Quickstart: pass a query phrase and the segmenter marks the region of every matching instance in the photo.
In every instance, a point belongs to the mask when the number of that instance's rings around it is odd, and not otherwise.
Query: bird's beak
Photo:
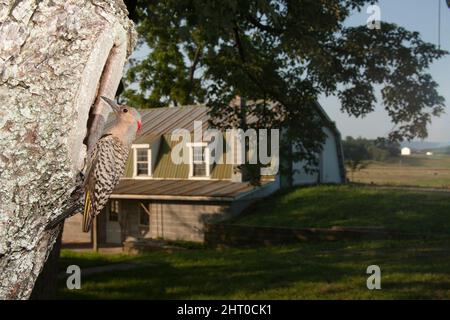
[[[115,101],[108,98],[104,96],[101,96],[101,97],[104,101],[108,103],[108,105],[112,108],[115,113],[119,113],[120,111],[120,107]]]

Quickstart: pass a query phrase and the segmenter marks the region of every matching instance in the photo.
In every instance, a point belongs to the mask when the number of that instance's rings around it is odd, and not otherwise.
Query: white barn
[[[403,156],[407,156],[411,155],[411,149],[407,147],[403,147],[401,150],[401,155]]]
[[[316,105],[321,116],[325,118],[325,119],[329,126],[322,127],[327,137],[322,151],[319,155],[319,164],[316,172],[312,173],[306,173],[303,167],[305,162],[299,161],[293,163],[293,167],[292,182],[293,186],[316,184],[324,183],[335,184],[345,183],[346,179],[346,175],[342,148],[341,135],[334,122],[329,117],[318,102]],[[282,187],[286,185],[281,178],[281,185]]]

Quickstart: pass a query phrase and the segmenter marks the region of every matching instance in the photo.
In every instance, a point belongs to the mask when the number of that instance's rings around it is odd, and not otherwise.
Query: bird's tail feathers
[[[89,232],[91,228],[93,217],[92,211],[93,209],[89,191],[86,191],[85,199],[83,216],[82,229],[83,232]]]

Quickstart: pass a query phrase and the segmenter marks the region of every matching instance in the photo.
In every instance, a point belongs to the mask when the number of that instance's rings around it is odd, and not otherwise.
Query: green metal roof
[[[170,135],[163,135],[161,141],[159,149],[157,161],[156,161],[153,173],[154,178],[180,179],[189,179],[189,164],[182,163],[180,164],[176,164],[172,161],[171,156],[172,149],[180,142],[178,141],[171,141]]]

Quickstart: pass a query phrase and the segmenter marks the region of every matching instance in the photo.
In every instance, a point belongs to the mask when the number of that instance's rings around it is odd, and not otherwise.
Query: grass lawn
[[[416,186],[440,188],[450,189],[450,155],[435,155],[431,156],[421,155],[413,155],[388,159],[386,162],[373,162],[366,168],[354,173],[353,178],[350,172],[349,176],[353,182],[364,183],[369,183],[381,185],[393,185]]]
[[[438,192],[423,192],[385,189],[347,185],[340,186],[320,186],[295,189],[289,192],[275,195],[253,206],[244,214],[235,219],[231,223],[258,226],[301,227],[328,227],[339,226],[343,227],[370,226],[383,227],[404,232],[438,234],[450,235],[450,193]]]
[[[83,277],[80,290],[65,290],[65,280],[60,281],[59,298],[74,299],[432,299],[450,299],[450,245],[448,241],[426,243],[414,241],[403,242],[373,241],[352,243],[346,242],[304,243],[293,246],[249,249],[239,249],[233,248],[221,250],[205,249],[171,253],[157,252],[136,257],[130,257],[119,255],[106,258],[115,262],[134,260],[154,264],[130,271],[111,272]],[[99,265],[105,264],[105,256],[94,254],[75,254],[69,251],[62,251],[61,267],[65,268],[71,264],[78,264],[83,268],[88,260],[90,264],[97,260]],[[366,286],[367,275],[366,268],[373,263],[381,267],[382,290],[368,290]]]
[[[382,226],[407,232],[422,232],[447,236],[424,240],[339,242],[311,242],[279,247],[214,249],[210,248],[195,248],[172,253],[156,252],[138,256],[116,255],[103,255],[92,253],[80,253],[62,250],[61,271],[65,270],[68,265],[75,264],[83,268],[127,262],[141,263],[136,269],[124,271],[113,271],[81,277],[81,290],[67,290],[64,279],[60,279],[58,297],[72,299],[450,299],[450,194],[441,193],[386,190],[348,185],[350,186],[322,186],[298,189],[266,199],[258,205],[253,206],[251,212],[233,222],[243,224],[300,227],[365,226]],[[382,278],[381,283],[382,289],[371,291],[366,288],[367,267],[374,264],[380,266]]]

